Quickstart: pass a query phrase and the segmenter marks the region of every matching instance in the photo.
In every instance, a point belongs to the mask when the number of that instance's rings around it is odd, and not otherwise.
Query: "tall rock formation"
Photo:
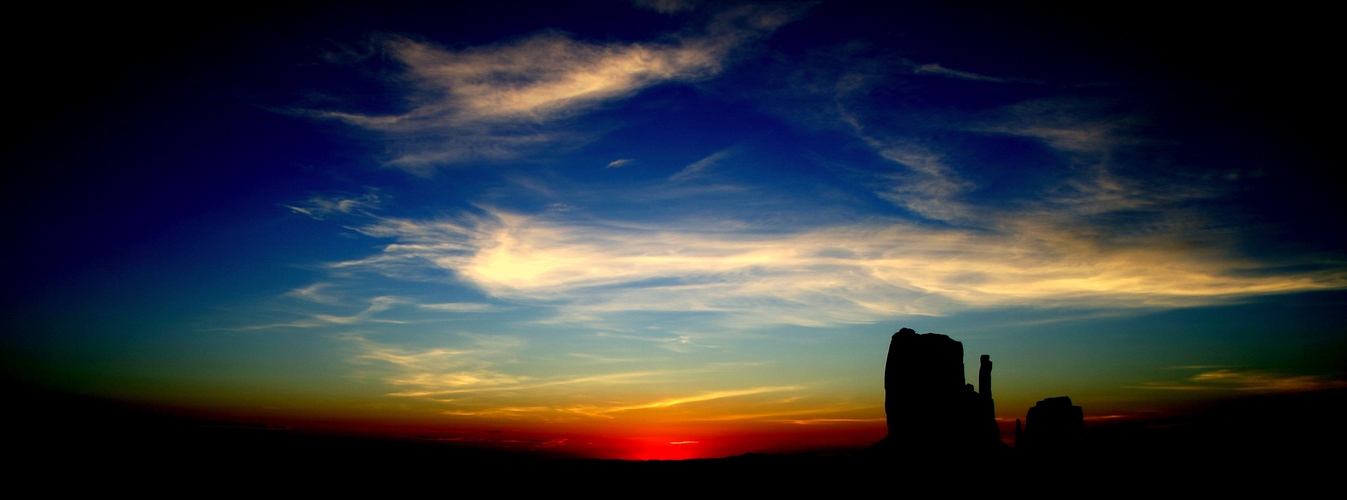
[[[979,374],[980,393],[965,382],[962,344],[944,335],[931,333],[918,335],[913,329],[903,328],[892,336],[885,368],[885,406],[889,435],[877,446],[884,454],[926,456],[989,452],[1004,449],[994,417],[994,404],[991,398],[991,362],[988,356],[982,356]]]

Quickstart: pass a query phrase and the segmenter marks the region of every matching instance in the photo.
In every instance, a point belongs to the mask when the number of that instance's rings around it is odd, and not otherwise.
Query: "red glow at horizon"
[[[884,427],[871,425],[847,425],[822,428],[815,427],[807,428],[792,426],[765,431],[760,427],[745,429],[721,429],[710,433],[693,430],[675,435],[660,433],[619,437],[608,437],[584,440],[593,447],[587,450],[574,449],[579,453],[597,457],[626,460],[680,460],[710,458],[722,458],[749,453],[786,453],[843,449],[859,449],[872,445],[884,436]]]
[[[706,453],[715,447],[712,446],[703,446],[701,442],[696,440],[677,440],[673,441],[659,438],[643,438],[630,443],[630,447],[625,451],[624,456],[614,457],[626,460],[681,460],[701,458],[713,458]]]
[[[205,409],[178,408],[164,412],[206,421],[263,422],[291,432],[442,442],[450,446],[492,449],[545,456],[629,460],[680,460],[729,457],[749,453],[787,453],[864,448],[884,437],[886,430],[883,421],[848,421],[806,425],[782,422],[704,422],[699,425],[552,425],[528,423],[477,425],[460,423],[449,425],[431,420],[381,420],[370,418],[335,418],[317,412],[282,417]]]

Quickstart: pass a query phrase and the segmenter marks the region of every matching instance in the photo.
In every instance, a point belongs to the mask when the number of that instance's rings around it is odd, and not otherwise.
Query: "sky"
[[[1332,86],[1328,21],[1276,10],[1174,13],[1147,2],[1069,11],[1029,2],[730,2],[683,0],[588,1],[451,4],[322,2],[167,13],[108,6],[75,20],[51,11],[7,36],[18,91],[2,159],[12,174],[4,195],[9,270],[0,307],[0,353],[6,376],[43,388],[164,408],[212,419],[432,439],[534,452],[610,458],[682,458],[867,445],[885,436],[882,375],[889,336],[904,326],[962,340],[970,384],[982,353],[991,355],[998,417],[1006,430],[1039,399],[1067,395],[1094,421],[1164,415],[1204,401],[1347,386],[1347,270],[1335,131],[1341,100]]]

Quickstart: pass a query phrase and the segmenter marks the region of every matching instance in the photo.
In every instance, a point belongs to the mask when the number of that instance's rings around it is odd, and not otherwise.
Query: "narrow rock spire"
[[[983,354],[980,359],[979,384],[979,393],[988,400],[992,399],[992,391],[991,378],[992,364],[989,355]]]

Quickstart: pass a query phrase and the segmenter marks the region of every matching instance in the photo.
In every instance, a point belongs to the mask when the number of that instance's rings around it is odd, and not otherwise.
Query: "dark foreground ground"
[[[1171,493],[1312,493],[1322,486],[1335,485],[1345,469],[1347,390],[1247,398],[1165,421],[1139,422],[1093,428],[1081,446],[1049,456],[1029,457],[1014,451],[984,456],[880,456],[862,449],[791,455],[749,454],[721,459],[647,462],[550,458],[462,447],[429,440],[392,440],[307,433],[260,424],[190,420],[115,402],[13,389],[5,413],[9,484],[41,484],[47,491],[94,492],[128,491],[178,496],[213,491],[288,493],[388,494],[395,492],[563,492],[610,496],[858,494],[956,494],[1030,491],[1065,496]]]

